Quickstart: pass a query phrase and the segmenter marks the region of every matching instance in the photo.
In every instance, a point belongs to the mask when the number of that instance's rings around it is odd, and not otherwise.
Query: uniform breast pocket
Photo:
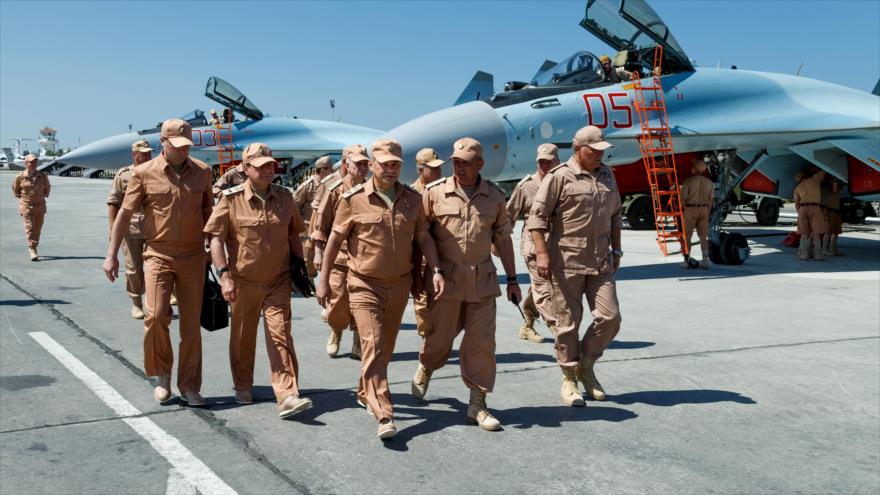
[[[456,235],[461,229],[461,215],[459,205],[436,205],[433,209],[433,213],[435,218],[436,226],[434,230],[435,235],[441,240],[450,238]]]
[[[170,208],[173,198],[170,184],[160,184],[147,184],[145,188],[146,193],[152,205],[161,209]]]
[[[357,226],[356,230],[357,236],[353,241],[354,245],[349,246],[351,252],[356,252],[363,256],[368,256],[376,253],[371,253],[369,247],[370,242],[365,241],[368,239],[374,243],[383,244],[385,238],[382,226],[383,215],[380,213],[365,213],[356,215],[355,220]]]
[[[565,268],[569,268],[580,269],[585,267],[584,260],[587,253],[587,249],[589,242],[587,238],[569,236],[558,239],[558,248],[561,256],[557,257],[555,262]]]
[[[200,211],[203,195],[207,186],[203,183],[199,183],[197,184],[183,184],[180,191],[183,204],[186,211]]]
[[[489,230],[495,222],[497,215],[497,210],[488,205],[480,205],[475,208],[476,218],[478,223],[477,227],[479,231]]]
[[[262,242],[263,232],[265,224],[261,218],[257,217],[245,217],[243,218],[237,218],[238,222],[237,222],[241,232],[243,240],[242,244],[250,242]]]

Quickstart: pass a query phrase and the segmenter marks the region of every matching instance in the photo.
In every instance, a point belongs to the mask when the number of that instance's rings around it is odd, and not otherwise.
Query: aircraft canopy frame
[[[240,91],[232,85],[224,80],[216,76],[211,76],[206,85],[205,96],[243,115],[252,120],[261,120],[264,116],[262,112]]]

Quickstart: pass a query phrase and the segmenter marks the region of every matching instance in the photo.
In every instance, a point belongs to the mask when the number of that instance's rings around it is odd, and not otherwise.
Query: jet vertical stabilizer
[[[478,71],[455,102],[453,106],[474,101],[484,100],[490,98],[494,93],[494,80],[493,75],[482,71]]]
[[[880,79],[878,79],[878,81],[873,90],[872,89],[872,94],[879,96],[880,96]]]

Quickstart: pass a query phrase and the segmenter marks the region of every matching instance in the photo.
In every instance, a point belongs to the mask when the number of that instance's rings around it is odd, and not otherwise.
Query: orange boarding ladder
[[[641,133],[639,137],[640,148],[648,179],[653,207],[658,244],[665,257],[669,255],[668,244],[672,242],[680,243],[682,254],[688,255],[688,246],[684,239],[684,225],[679,183],[677,176],[671,133],[669,128],[664,96],[660,78],[662,57],[662,45],[656,45],[654,53],[654,65],[650,84],[646,78],[644,84],[635,73],[633,78],[634,100],[633,105],[641,123]]]
[[[218,177],[234,166],[235,166],[235,159],[232,128],[233,123],[222,123],[214,125],[217,131],[216,135],[217,143],[218,161],[219,173]]]

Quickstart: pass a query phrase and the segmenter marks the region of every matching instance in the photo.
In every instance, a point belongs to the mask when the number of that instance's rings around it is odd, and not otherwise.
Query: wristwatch
[[[515,276],[516,275],[512,276],[505,275],[506,283],[508,285],[514,285],[514,284],[518,285],[517,277]]]
[[[613,254],[619,257],[622,257],[623,255],[623,251],[619,249],[613,249]]]
[[[217,270],[218,278],[221,277],[224,273],[229,271],[228,265],[223,267]]]

